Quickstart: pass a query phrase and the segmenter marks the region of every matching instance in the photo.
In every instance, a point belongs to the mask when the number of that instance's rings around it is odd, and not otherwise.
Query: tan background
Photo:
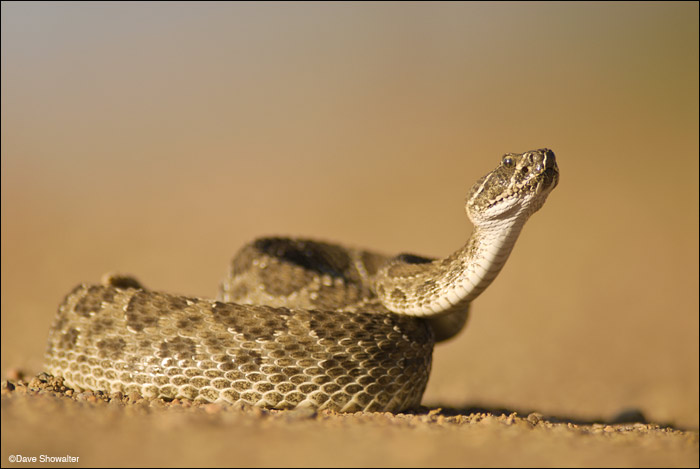
[[[383,251],[445,256],[462,244],[471,228],[463,213],[463,198],[474,181],[497,164],[502,153],[549,147],[557,153],[561,183],[526,228],[501,276],[474,304],[472,320],[461,337],[436,349],[433,372],[424,400],[426,405],[506,407],[579,418],[609,418],[625,408],[638,408],[652,421],[698,428],[698,3],[590,4],[352,3],[330,4],[44,4],[2,3],[2,367],[40,371],[46,335],[57,304],[77,282],[96,282],[104,271],[131,272],[153,289],[212,297],[234,251],[246,241],[263,234],[305,235]]]

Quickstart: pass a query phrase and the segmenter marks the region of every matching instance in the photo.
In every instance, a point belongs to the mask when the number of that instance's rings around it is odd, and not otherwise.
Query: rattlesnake
[[[48,370],[73,388],[111,392],[136,392],[148,398],[178,398],[285,409],[303,406],[341,411],[399,411],[419,405],[429,376],[434,342],[452,337],[465,325],[469,303],[491,283],[505,262],[527,218],[540,208],[560,178],[553,151],[543,149],[519,154],[505,154],[499,166],[478,181],[467,196],[466,210],[475,227],[465,246],[445,259],[432,260],[408,254],[392,258],[373,252],[304,239],[261,238],[243,247],[234,259],[218,300],[187,297],[147,290],[133,277],[110,275],[99,285],[79,285],[64,298],[50,331],[45,363]]]

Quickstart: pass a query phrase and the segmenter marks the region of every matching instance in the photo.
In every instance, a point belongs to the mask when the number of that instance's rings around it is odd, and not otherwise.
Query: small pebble
[[[14,390],[15,389],[15,385],[12,382],[5,380],[3,381],[2,382],[2,390],[5,391],[10,392]]]
[[[162,408],[166,405],[164,401],[160,399],[151,399],[149,403],[150,407],[155,408]]]

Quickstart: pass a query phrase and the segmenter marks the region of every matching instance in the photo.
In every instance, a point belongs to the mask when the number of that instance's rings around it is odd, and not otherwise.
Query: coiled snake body
[[[178,398],[285,409],[301,406],[342,411],[399,411],[419,405],[430,373],[433,344],[454,336],[465,324],[469,303],[488,286],[503,266],[527,218],[540,208],[558,181],[558,170],[553,152],[545,149],[518,154],[506,154],[497,168],[474,184],[465,202],[467,212],[475,227],[465,246],[445,259],[432,260],[410,255],[389,258],[380,254],[315,241],[283,238],[261,238],[240,249],[223,284],[219,300],[185,297],[147,290],[131,277],[107,276],[101,285],[80,285],[70,292],[60,306],[50,332],[46,357],[46,369],[74,388],[128,393],[134,391],[150,398]]]

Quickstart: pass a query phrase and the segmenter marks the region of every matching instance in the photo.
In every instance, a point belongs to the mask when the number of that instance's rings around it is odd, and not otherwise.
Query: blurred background
[[[79,282],[97,282],[105,271],[133,273],[150,288],[191,295],[214,296],[232,255],[246,241],[264,234],[307,236],[385,252],[445,256],[462,245],[471,231],[462,203],[473,182],[497,165],[502,154],[547,147],[557,152],[561,183],[526,227],[500,277],[473,305],[469,327],[456,339],[438,347],[424,404],[456,407],[480,405],[582,418],[609,418],[628,407],[641,410],[649,420],[698,428],[698,3],[623,3],[46,3],[2,2],[2,367],[40,372],[47,333],[59,301]]]

